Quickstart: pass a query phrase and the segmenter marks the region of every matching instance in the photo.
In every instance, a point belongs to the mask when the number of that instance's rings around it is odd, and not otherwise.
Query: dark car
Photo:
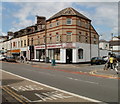
[[[91,65],[96,64],[97,65],[98,64],[99,65],[107,63],[106,62],[103,58],[99,57],[93,57],[91,60]]]
[[[16,62],[16,59],[13,57],[7,57],[6,56],[5,61],[12,62]]]
[[[116,55],[116,59],[120,62],[120,55]]]

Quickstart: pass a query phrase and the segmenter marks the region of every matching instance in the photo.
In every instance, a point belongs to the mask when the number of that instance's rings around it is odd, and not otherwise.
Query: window
[[[18,41],[18,47],[20,47],[20,41]]]
[[[87,44],[88,42],[88,34],[86,32],[86,37],[85,38]]]
[[[55,60],[60,60],[60,49],[58,48],[56,49],[55,50],[55,54],[54,52],[55,56]]]
[[[50,21],[50,27],[52,27],[52,23]]]
[[[60,25],[59,24],[59,21],[57,19],[56,21],[56,26]]]
[[[71,25],[72,23],[72,19],[71,18],[67,18],[67,25]]]
[[[72,32],[67,32],[67,35],[72,35]]]
[[[21,47],[23,47],[23,41],[21,39]]]
[[[78,49],[78,59],[83,59],[83,49]]]
[[[85,28],[89,28],[89,24],[85,22]]]
[[[51,34],[49,35],[50,39],[50,44],[52,41],[52,35]]]
[[[28,47],[29,45],[29,38],[28,40]]]
[[[67,42],[71,42],[71,38],[72,32],[67,32]]]
[[[78,41],[81,41],[81,32],[79,32],[78,37]]]
[[[56,33],[56,40],[58,43],[59,39],[59,35],[60,34]]]
[[[40,44],[40,37],[38,35],[38,44]]]
[[[24,40],[24,46],[26,46],[26,40]]]
[[[31,40],[31,45],[33,45],[33,37]]]

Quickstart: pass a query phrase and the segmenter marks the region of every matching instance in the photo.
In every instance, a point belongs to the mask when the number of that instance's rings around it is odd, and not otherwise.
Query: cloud
[[[120,0],[3,0],[3,2],[118,2]]]
[[[28,26],[32,25],[36,23],[35,18],[37,17],[35,17],[36,15],[43,16],[47,17],[47,19],[51,16],[58,12],[59,11],[64,8],[72,5],[72,3],[62,3],[62,1],[56,9],[56,6],[54,5],[58,5],[58,2],[37,2],[39,3],[33,2],[35,3],[13,3],[16,5],[20,6],[21,10],[20,8],[17,12],[13,13],[13,17],[14,17],[19,20],[16,22],[14,20],[13,25],[13,27],[11,28],[18,29],[16,30],[27,27]]]
[[[110,3],[112,2],[107,3],[109,2],[103,2],[99,3],[95,2],[91,3],[90,2],[86,3],[76,3],[76,5],[80,5],[84,7],[87,10],[82,11],[83,13],[84,14],[92,20],[93,27],[94,25],[95,27],[97,30],[97,31],[100,35],[103,34],[106,36],[101,36],[105,39],[109,40],[110,38],[109,34],[110,35],[112,33],[116,35],[118,34],[118,4],[119,3],[115,2]],[[80,11],[79,9],[81,8],[77,7],[78,10]]]

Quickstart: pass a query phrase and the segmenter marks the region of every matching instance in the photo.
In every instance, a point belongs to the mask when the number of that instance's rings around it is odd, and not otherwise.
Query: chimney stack
[[[46,17],[40,16],[36,16],[37,18],[37,24],[40,25],[45,25],[46,19]]]

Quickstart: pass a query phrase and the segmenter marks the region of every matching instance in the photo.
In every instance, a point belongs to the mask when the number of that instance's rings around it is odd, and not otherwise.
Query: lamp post
[[[111,38],[112,44],[113,42],[113,33],[111,33]],[[113,44],[112,45],[112,55],[113,53]]]
[[[102,35],[103,34],[99,35],[98,42],[98,57],[100,57],[100,46],[99,48],[100,42],[100,38]]]

